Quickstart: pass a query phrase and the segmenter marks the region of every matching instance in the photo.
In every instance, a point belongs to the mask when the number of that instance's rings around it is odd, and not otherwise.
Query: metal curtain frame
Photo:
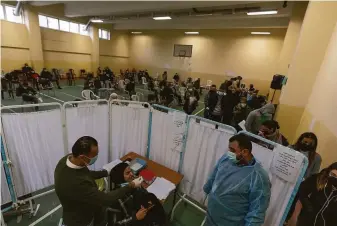
[[[180,156],[178,169],[178,173],[181,173],[183,158],[184,153],[186,145],[187,140],[188,122],[188,116],[185,112],[178,110],[170,108],[165,106],[154,104],[152,108],[154,111],[157,108],[168,111],[169,112],[177,112],[184,113],[186,115],[185,122],[186,126],[185,131],[183,137],[183,144],[182,149],[180,153]],[[152,115],[151,117],[151,127],[152,125]],[[149,152],[150,154],[150,149]]]
[[[294,189],[292,193],[291,194],[290,198],[283,215],[282,217],[279,225],[282,226],[286,219],[289,211],[297,193],[299,189],[301,183],[305,174],[306,170],[308,166],[308,160],[305,156],[305,158],[303,158],[303,166],[301,169],[301,171],[294,187]],[[250,136],[254,138],[265,142],[274,146],[282,146],[282,145],[266,139],[260,136],[250,133],[246,131],[240,131],[239,134],[246,134],[244,135]],[[296,152],[299,152],[295,150],[288,147],[288,149],[290,149]]]
[[[65,153],[66,155],[69,154],[68,145],[68,137],[66,115],[66,108],[69,104],[72,108],[73,106],[73,104],[77,104],[79,108],[81,104],[88,104],[82,106],[90,106],[90,104],[94,104],[103,103],[107,104],[108,108],[108,117],[110,117],[110,112],[109,103],[108,101],[104,99],[99,99],[101,100],[89,100],[73,101],[69,101],[64,103],[62,107],[63,111],[63,127],[64,141]],[[109,138],[110,136],[110,127],[109,129]],[[109,149],[110,149],[110,144],[108,145]]]
[[[34,199],[51,193],[54,192],[54,188],[50,190],[34,196],[27,198],[23,200],[18,200],[17,195],[15,188],[15,185],[12,179],[13,177],[11,169],[12,165],[11,166],[11,161],[9,157],[9,155],[6,144],[6,138],[5,132],[2,125],[2,142],[4,147],[5,155],[2,153],[2,156],[6,157],[7,164],[6,165],[8,166],[9,178],[6,175],[8,186],[10,186],[8,180],[13,185],[8,189],[13,189],[14,195],[12,198],[12,203],[13,201],[12,207],[16,207],[20,204],[25,204],[23,203],[29,202],[30,206],[30,213],[35,215],[37,211],[39,206],[39,204],[37,208],[34,212],[32,200]],[[63,123],[62,114],[62,106],[60,103],[54,102],[52,103],[31,104],[23,105],[17,105],[7,106],[1,107],[1,111],[4,110],[8,110],[6,109],[13,111],[13,113],[5,113],[8,114],[28,114],[27,113],[15,112],[11,109],[24,108],[39,107],[48,106],[56,106],[60,107],[61,119],[61,123]],[[6,211],[10,209],[11,208],[5,208]],[[28,113],[29,114],[31,114],[31,112]]]
[[[188,136],[188,133],[190,122],[193,119],[198,120],[215,125],[224,129],[226,129],[228,130],[227,134],[230,131],[232,131],[234,136],[237,132],[235,128],[231,126],[217,122],[201,117],[193,115],[189,115],[187,121],[187,126],[186,137],[183,148],[184,152],[182,153],[185,154]],[[173,208],[171,218],[171,222],[173,219],[175,210],[181,202],[185,202],[189,204],[197,209],[203,213],[206,214],[206,210],[201,207],[195,203],[190,200],[187,195],[188,194],[183,193],[182,195],[178,194],[180,198]],[[182,169],[182,165],[184,161],[184,154],[181,159],[181,171]],[[206,216],[201,225],[202,226],[205,224],[206,218]],[[222,131],[225,132],[227,131]]]
[[[146,153],[146,157],[149,158],[150,145],[151,141],[150,139],[151,135],[152,119],[151,105],[147,102],[132,101],[126,100],[114,99],[108,101],[109,107],[109,140],[111,136],[112,124],[112,110],[111,106],[115,103],[126,103],[136,105],[140,105],[142,106],[146,104],[147,106],[148,104],[149,112],[148,133],[147,148]],[[109,155],[112,150],[111,143],[112,142],[109,142]],[[124,107],[129,107],[126,105],[124,105]],[[128,108],[133,108],[131,107],[130,107]],[[144,108],[145,110],[145,107]]]

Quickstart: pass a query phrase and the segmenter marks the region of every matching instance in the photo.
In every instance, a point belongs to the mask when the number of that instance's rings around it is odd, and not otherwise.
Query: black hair
[[[262,125],[265,126],[270,129],[273,129],[274,132],[275,130],[280,128],[280,127],[277,121],[273,120],[267,120],[263,122]]]
[[[210,86],[216,88],[216,85],[214,84]]]
[[[92,137],[88,136],[84,136],[80,138],[74,143],[74,144],[72,148],[72,153],[74,157],[78,157],[80,155],[86,155],[90,153],[92,147],[94,146],[98,146],[98,143],[96,139]]]
[[[248,149],[251,153],[252,149],[252,144],[249,137],[244,134],[239,134],[232,136],[229,140],[229,142],[232,142],[237,141],[240,148],[243,149]]]
[[[318,139],[316,135],[314,133],[310,132],[306,132],[302,134],[301,134],[299,138],[298,138],[296,142],[293,146],[295,150],[299,150],[301,148],[299,148],[301,144],[303,139],[305,138],[309,138],[313,140],[313,145],[312,150],[313,151],[309,152],[309,159],[308,157],[309,162],[309,166],[311,166],[311,165],[314,160],[316,153],[316,151],[318,143]]]

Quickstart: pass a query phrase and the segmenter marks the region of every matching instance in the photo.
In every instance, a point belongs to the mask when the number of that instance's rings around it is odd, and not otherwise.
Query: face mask
[[[236,164],[240,161],[238,160],[237,159],[236,154],[230,151],[228,151],[227,156],[228,154],[228,159],[235,164]]]
[[[311,151],[312,151],[312,145],[303,143],[302,142],[299,146],[299,149],[302,151],[306,151],[304,152]]]
[[[87,164],[89,165],[93,165],[96,161],[98,157],[98,155],[94,156],[96,157],[90,158],[86,156],[84,156],[88,159],[90,159],[89,163]]]
[[[328,179],[328,184],[332,185],[333,186],[337,187],[337,178],[332,176],[329,176]]]
[[[223,92],[218,91],[218,95],[221,96],[225,95],[224,94]]]
[[[241,103],[241,107],[246,107],[246,103]]]

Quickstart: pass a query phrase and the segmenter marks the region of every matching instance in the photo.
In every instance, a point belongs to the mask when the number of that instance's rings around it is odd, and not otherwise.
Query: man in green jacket
[[[141,183],[141,178],[136,179],[124,187],[107,193],[98,190],[95,180],[108,176],[109,172],[107,170],[97,171],[90,171],[87,166],[94,164],[98,156],[98,143],[93,137],[85,136],[78,139],[72,147],[72,154],[66,156],[61,159],[57,165],[54,173],[55,185],[55,190],[63,208],[63,221],[66,226],[89,226],[104,225],[104,207],[107,207],[115,203],[127,193],[131,191],[135,188],[140,187]]]

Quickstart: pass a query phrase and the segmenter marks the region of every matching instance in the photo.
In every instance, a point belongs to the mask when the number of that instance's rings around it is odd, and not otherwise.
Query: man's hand
[[[145,217],[147,213],[148,209],[147,209],[142,206],[141,205],[141,209],[136,213],[136,216],[137,220],[143,220]]]

